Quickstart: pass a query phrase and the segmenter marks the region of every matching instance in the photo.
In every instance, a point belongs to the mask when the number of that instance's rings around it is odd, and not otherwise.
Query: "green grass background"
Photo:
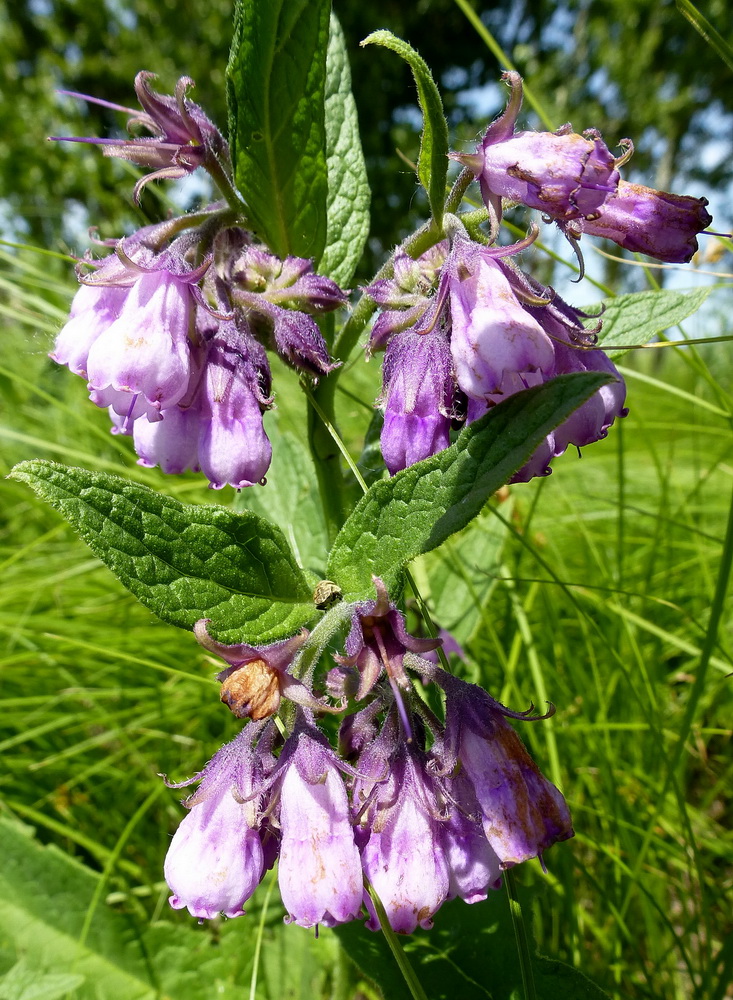
[[[547,876],[534,861],[514,871],[541,952],[579,967],[614,998],[722,999],[733,996],[731,777],[732,686],[731,613],[722,588],[730,554],[724,547],[733,487],[733,405],[727,343],[694,350],[669,349],[627,354],[630,415],[601,443],[556,461],[554,475],[494,501],[473,528],[415,567],[415,578],[439,623],[454,626],[469,656],[455,668],[516,709],[551,700],[558,710],[551,722],[517,725],[543,770],[563,789],[573,813],[577,837],[547,853]],[[123,589],[62,521],[23,485],[4,478],[17,461],[40,457],[129,476],[190,502],[232,502],[233,492],[212,493],[199,476],[167,477],[136,466],[130,440],[109,436],[106,415],[87,402],[83,383],[45,357],[74,291],[40,255],[1,253],[4,323],[0,383],[0,738],[3,760],[0,795],[5,862],[0,872],[0,998],[22,998],[233,997],[372,998],[379,991],[347,957],[335,934],[285,927],[269,875],[245,918],[206,926],[168,908],[161,861],[182,813],[177,793],[164,788],[160,772],[178,780],[196,772],[238,725],[218,700],[214,666],[189,634],[159,623]],[[341,406],[346,441],[354,453],[369,419],[379,363],[357,363],[347,376]],[[493,972],[502,964],[490,940],[477,960],[484,978],[470,986],[457,970],[454,996],[507,996]],[[278,426],[305,438],[296,380],[278,369]],[[490,928],[498,897],[472,907],[451,903],[443,923]],[[432,938],[417,934],[408,953],[431,999]]]

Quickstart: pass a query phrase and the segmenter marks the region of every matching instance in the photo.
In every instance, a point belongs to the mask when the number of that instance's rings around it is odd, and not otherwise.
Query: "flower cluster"
[[[621,139],[622,155],[615,158],[593,128],[580,135],[573,132],[569,123],[554,133],[515,130],[522,101],[522,80],[517,72],[503,74],[512,89],[506,111],[490,125],[475,153],[451,155],[471,169],[479,181],[483,198],[496,226],[501,219],[502,199],[523,204],[542,212],[548,221],[554,221],[570,236],[578,240],[583,233],[610,239],[627,249],[646,254],[667,262],[688,262],[697,250],[697,235],[709,226],[712,220],[706,209],[707,200],[671,194],[621,180],[618,168],[624,165],[633,153],[633,145],[629,139]]]
[[[394,277],[373,283],[368,292],[384,308],[373,327],[369,350],[385,346],[382,399],[385,411],[381,443],[386,464],[391,474],[448,446],[451,427],[475,420],[505,398],[561,374],[577,371],[602,371],[616,379],[599,390],[546,439],[511,480],[518,483],[550,472],[549,462],[572,445],[580,448],[604,437],[615,418],[626,416],[624,382],[603,351],[593,346],[597,332],[582,325],[587,316],[522,271],[508,258],[524,249],[535,236],[511,246],[480,246],[457,227],[448,240],[415,261],[402,252],[396,255]],[[403,317],[409,315],[412,321],[405,329]]]
[[[197,637],[211,651],[225,657],[230,665],[221,675],[222,697],[238,715],[252,718],[234,741],[221,749],[202,772],[182,785],[198,781],[200,786],[184,803],[190,810],[174,836],[164,867],[173,906],[200,918],[239,915],[267,869],[279,858],[278,879],[288,920],[306,927],[337,924],[358,918],[366,910],[367,926],[376,931],[380,922],[366,884],[378,895],[393,929],[404,934],[428,927],[444,901],[458,897],[471,904],[486,899],[490,890],[499,887],[501,871],[546,851],[551,845],[574,835],[563,795],[538,771],[507,719],[545,718],[508,710],[479,688],[457,679],[423,656],[440,642],[411,636],[380,580],[375,578],[376,599],[352,605],[345,649],[327,678],[328,692],[366,702],[340,722],[338,755],[316,725],[314,711],[325,707],[307,684],[291,675],[293,657],[306,639],[303,635],[263,648],[221,646],[211,639],[203,622],[197,626]],[[438,720],[413,688],[411,674],[442,689],[445,701],[445,721]],[[281,693],[297,703],[294,728],[281,745],[270,717],[278,708]]]
[[[253,234],[237,224],[237,214],[223,201],[203,211],[142,228],[128,238],[101,244],[112,251],[100,259],[85,258],[77,267],[81,285],[51,357],[87,380],[91,401],[109,409],[113,432],[132,436],[141,465],[160,466],[164,472],[203,471],[213,488],[248,486],[263,481],[272,457],[261,415],[273,402],[266,347],[272,348],[289,364],[318,378],[335,367],[313,315],[335,309],[345,302],[345,293],[331,280],[314,273],[311,261],[289,256],[284,262],[256,243]],[[144,111],[132,120],[148,129],[153,136],[126,140],[76,140],[101,144],[106,153],[155,169],[138,183],[135,194],[151,179],[179,177],[199,167],[207,168],[224,192],[231,192],[231,169],[226,141],[197,105],[185,96],[191,81],[183,77],[173,98],[157,94],[149,88],[150,73],[140,73],[135,88]]]
[[[629,140],[622,140],[623,154],[615,159],[594,129],[580,136],[566,126],[554,133],[515,131],[522,100],[522,82],[517,72],[506,73],[512,91],[506,111],[488,128],[475,154],[452,154],[478,179],[491,224],[491,246],[474,243],[454,216],[445,222],[447,240],[413,260],[402,249],[396,252],[392,277],[373,282],[366,291],[382,310],[372,329],[367,352],[384,349],[382,453],[392,474],[447,447],[451,428],[473,421],[506,397],[569,371],[602,371],[613,378],[547,438],[512,479],[517,482],[550,473],[550,462],[572,445],[581,448],[604,437],[616,418],[626,415],[624,382],[604,352],[594,346],[602,321],[589,330],[583,321],[587,316],[525,273],[510,259],[528,246],[539,231],[512,247],[495,245],[504,201],[519,202],[542,212],[546,221],[555,221],[576,248],[583,233],[613,239],[623,247],[671,262],[688,261],[697,249],[697,235],[711,223],[705,200],[668,194],[623,181],[618,171],[634,150]]]

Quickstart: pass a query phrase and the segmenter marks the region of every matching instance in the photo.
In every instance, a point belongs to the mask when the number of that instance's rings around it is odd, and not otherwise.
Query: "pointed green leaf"
[[[332,13],[326,68],[325,108],[326,122],[326,148],[328,176],[327,223],[326,245],[319,271],[330,277],[343,287],[348,287],[362,253],[369,231],[370,220],[369,216],[370,194],[360,137],[356,107],[351,88],[351,76],[344,36],[336,16]]]
[[[270,642],[291,635],[315,616],[310,587],[279,528],[250,511],[235,512],[213,505],[188,505],[120,477],[73,468],[46,461],[29,461],[16,466],[11,476],[29,484],[40,497],[60,512],[101,560],[136,597],[162,620],[189,630],[199,618],[211,618],[210,630],[221,642]]]
[[[434,621],[453,636],[459,644],[466,645],[480,622],[498,580],[503,550],[508,533],[507,525],[486,508],[462,531],[449,539],[435,551],[421,556],[411,568],[412,576],[416,580],[422,597],[428,604]],[[510,497],[502,503],[501,509],[505,517],[511,517],[512,502]]]
[[[604,349],[613,360],[619,358],[628,352],[627,345],[639,345],[647,343],[660,333],[682,322],[700,308],[712,290],[711,286],[697,289],[687,293],[666,289],[632,293],[604,300],[602,317],[603,325],[598,338],[599,345],[609,344]],[[585,325],[594,326],[594,320],[587,320]],[[590,312],[596,312],[598,308],[591,308]]]
[[[227,72],[227,92],[235,181],[248,206],[251,226],[279,257],[291,254],[320,260],[326,243],[328,187],[324,104],[330,4],[327,0],[238,0],[235,12],[235,31]]]
[[[479,514],[487,498],[509,479],[528,459],[543,438],[611,378],[597,373],[579,373],[560,376],[541,386],[512,395],[462,432],[457,442],[449,448],[402,471],[389,480],[377,482],[364,494],[337,537],[329,559],[328,577],[339,584],[347,600],[361,599],[373,592],[372,575],[381,576],[388,588],[396,586],[404,564],[422,553],[431,551]]]
[[[428,66],[419,54],[407,43],[386,30],[377,30],[361,42],[362,46],[377,44],[388,48],[400,55],[409,65],[413,73],[418,92],[418,98],[423,117],[423,127],[418,164],[418,176],[427,193],[432,214],[437,227],[441,227],[446,193],[446,181],[448,165],[448,130],[440,94]]]

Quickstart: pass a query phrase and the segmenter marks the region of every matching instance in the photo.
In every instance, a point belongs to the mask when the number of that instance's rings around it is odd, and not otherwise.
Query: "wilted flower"
[[[283,696],[300,705],[321,711],[335,711],[331,706],[317,699],[303,682],[292,676],[287,670],[308,637],[306,629],[288,639],[255,647],[245,644],[222,644],[212,638],[207,629],[209,619],[201,619],[194,625],[194,633],[199,643],[207,650],[223,658],[231,665],[216,676],[222,684],[221,700],[227,704],[235,716],[257,720],[267,718],[277,712]]]
[[[355,666],[359,673],[359,686],[356,696],[359,701],[371,692],[383,669],[401,705],[397,688],[408,689],[410,682],[403,666],[403,659],[406,652],[419,653],[436,648],[440,640],[415,638],[407,633],[403,615],[390,600],[383,581],[377,577],[372,577],[378,599],[356,603],[353,608],[351,627],[345,642],[345,655],[335,657],[338,663],[348,666]]]
[[[470,781],[481,813],[484,832],[502,867],[506,868],[541,854],[554,843],[573,836],[572,824],[565,800],[557,788],[541,774],[505,717],[528,719],[539,717],[509,711],[476,685],[468,684],[436,668],[431,677],[446,691],[446,724],[442,744],[436,755],[446,775],[461,767]]]
[[[511,96],[505,112],[488,128],[476,153],[451,155],[472,169],[480,183],[482,194],[495,223],[501,219],[501,198],[519,202],[542,212],[549,218],[563,220],[581,218],[597,212],[608,198],[615,193],[619,180],[616,160],[595,130],[588,130],[582,136],[572,132],[570,124],[555,132],[514,132],[522,102],[522,81],[518,73],[513,71],[502,74],[511,86]]]
[[[629,251],[647,254],[665,262],[676,263],[689,262],[698,248],[697,236],[712,223],[712,217],[706,209],[707,199],[676,195],[621,180],[615,195],[606,200],[597,215],[571,224],[567,230],[570,235],[578,236],[582,233],[612,240]]]
[[[85,95],[66,91],[60,93],[131,115],[127,128],[140,126],[152,134],[148,137],[134,137],[127,139],[107,139],[87,137],[51,137],[56,140],[87,143],[101,146],[104,155],[118,157],[154,170],[135,184],[134,197],[138,201],[143,187],[152,180],[180,178],[201,166],[214,167],[214,160],[220,161],[228,172],[230,168],[228,146],[223,136],[199,106],[187,98],[187,91],[196,84],[189,77],[180,77],[173,96],[157,94],[148,84],[157,77],[153,73],[142,71],[135,78],[134,88],[143,112]]]

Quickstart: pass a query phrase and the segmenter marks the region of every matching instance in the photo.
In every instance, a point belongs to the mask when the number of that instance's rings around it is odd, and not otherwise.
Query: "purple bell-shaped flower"
[[[200,786],[184,803],[190,811],[176,831],[165,859],[164,871],[166,880],[173,894],[169,903],[176,909],[187,908],[193,917],[212,918],[221,913],[230,917],[242,915],[244,905],[258,886],[265,871],[265,861],[260,830],[263,800],[260,790],[266,777],[266,757],[252,746],[253,738],[261,732],[261,727],[248,727],[216,754],[202,772],[191,779],[171,786],[176,788],[198,780]]]
[[[355,919],[361,911],[363,889],[360,859],[351,822],[347,792],[340,772],[344,767],[321,734],[301,713],[293,733],[286,742],[278,762],[276,792],[279,798],[280,854],[278,876],[281,895],[289,920],[307,928],[318,925],[332,926]]]

